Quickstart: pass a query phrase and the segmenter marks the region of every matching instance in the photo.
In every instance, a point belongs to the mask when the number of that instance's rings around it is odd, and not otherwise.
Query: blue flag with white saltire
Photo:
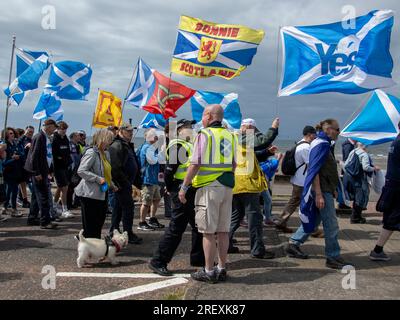
[[[147,113],[140,123],[139,128],[143,128],[145,129],[150,128],[154,128],[162,130],[165,128],[167,122],[164,118],[162,114],[157,114]]]
[[[191,97],[192,115],[194,120],[198,122],[201,121],[204,108],[211,104],[217,104],[221,105],[224,110],[224,120],[231,128],[235,129],[239,129],[241,124],[242,116],[239,105],[238,100],[238,93],[221,93],[202,91],[198,91]]]
[[[345,21],[323,25],[295,27],[282,27],[281,32],[281,38],[283,49],[283,66],[280,89],[278,95],[283,96],[329,92],[338,92],[348,94],[358,94],[379,88],[389,87],[394,85],[391,74],[393,67],[393,62],[390,52],[390,40],[392,27],[394,22],[393,11],[389,10],[376,10],[355,19],[355,28],[350,28]]]
[[[306,233],[311,233],[315,231],[317,214],[319,214],[319,210],[316,206],[315,201],[315,194],[312,190],[312,185],[315,178],[328,156],[331,148],[331,139],[322,131],[317,133],[317,138],[310,144],[309,162],[302,195],[299,210],[299,214],[303,228]]]
[[[61,101],[58,95],[58,91],[52,87],[48,85],[46,85],[43,90],[43,92],[33,113],[33,119],[42,119],[53,118],[57,121],[63,119],[63,114],[64,112],[61,105]]]
[[[90,81],[92,73],[91,67],[81,62],[71,61],[62,61],[52,64],[48,82],[49,85],[55,87],[57,90],[57,95],[60,99],[79,100],[85,100],[90,90]]]
[[[36,52],[15,48],[17,60],[17,67],[16,78],[10,85],[10,86],[4,89],[4,93],[10,98],[12,102],[18,105],[23,101],[25,94],[34,89],[38,88],[39,81],[41,77],[45,71],[49,66],[49,55],[45,52]]]
[[[398,124],[400,120],[400,99],[386,93],[381,90],[376,90],[372,95],[367,103],[360,113],[343,129],[340,135],[344,137],[351,138],[360,142],[366,145],[375,145],[380,144],[394,140],[399,133]]]

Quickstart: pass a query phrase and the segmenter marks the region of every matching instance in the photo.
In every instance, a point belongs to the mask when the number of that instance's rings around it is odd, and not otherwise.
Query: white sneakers
[[[63,212],[62,211],[61,217],[66,219],[71,218],[75,217],[74,216],[74,214],[73,214],[69,211],[68,210]]]

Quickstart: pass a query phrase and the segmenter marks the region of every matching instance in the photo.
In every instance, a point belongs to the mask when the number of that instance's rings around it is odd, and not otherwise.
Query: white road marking
[[[105,278],[140,278],[145,279],[150,278],[148,279],[155,278],[190,278],[190,274],[174,274],[171,276],[167,277],[152,273],[107,273],[73,272],[58,272],[55,276],[62,277],[82,277]]]
[[[124,298],[129,296],[143,293],[157,290],[171,286],[177,285],[184,284],[188,282],[188,280],[184,278],[175,278],[171,279],[154,283],[130,288],[100,295],[88,297],[81,300],[114,300]]]

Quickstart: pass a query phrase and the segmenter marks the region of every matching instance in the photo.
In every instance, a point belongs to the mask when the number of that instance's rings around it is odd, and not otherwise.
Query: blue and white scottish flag
[[[43,92],[33,113],[33,119],[42,119],[53,118],[57,121],[63,119],[63,114],[64,112],[61,105],[61,101],[58,95],[58,91],[48,85],[46,85],[43,90]]]
[[[138,60],[134,83],[129,94],[128,95],[125,100],[133,105],[138,108],[144,107],[153,95],[156,86],[156,82],[153,73],[154,70],[149,66],[140,58]]]
[[[319,173],[329,154],[331,146],[331,139],[322,131],[317,133],[317,138],[310,144],[309,162],[303,190],[299,210],[299,214],[305,233],[311,233],[315,231],[317,214],[319,214],[319,210],[316,206],[315,202],[316,198],[315,193],[312,189],[313,182],[317,174]]]
[[[165,128],[167,122],[164,118],[162,114],[155,114],[147,113],[146,115],[141,122],[139,126],[139,128],[143,128],[145,129],[150,128],[154,128],[162,130]]]
[[[282,27],[281,32],[281,37],[283,48],[283,66],[280,89],[278,95],[283,96],[329,92],[337,92],[349,94],[357,94],[380,88],[389,87],[394,85],[391,74],[393,67],[393,61],[389,51],[390,45],[391,30],[394,22],[393,12],[389,10],[377,10],[355,19],[355,29],[350,29],[341,22],[323,25],[296,27]]]
[[[380,90],[376,90],[372,95],[366,105],[356,118],[351,121],[342,131],[340,135],[344,137],[351,138],[360,142],[366,145],[375,145],[380,144],[394,140],[399,133],[398,124],[400,120],[400,101],[399,99]]]
[[[191,97],[192,115],[194,120],[198,122],[201,121],[204,108],[211,104],[217,104],[221,105],[224,110],[224,119],[228,126],[234,129],[239,129],[241,124],[242,116],[239,105],[238,100],[238,93],[219,93],[203,91],[198,91]]]
[[[10,98],[12,102],[18,105],[21,103],[26,93],[37,88],[38,88],[38,84],[41,77],[45,71],[49,66],[49,55],[45,52],[39,52],[29,51],[17,48],[15,48],[16,54],[17,65],[16,78],[10,85],[10,86],[4,89],[4,93]]]
[[[48,85],[53,87],[53,89],[57,91],[57,95],[60,99],[79,100],[85,100],[90,90],[90,81],[92,73],[90,66],[80,62],[72,61],[62,61],[52,64],[51,70],[48,81]]]

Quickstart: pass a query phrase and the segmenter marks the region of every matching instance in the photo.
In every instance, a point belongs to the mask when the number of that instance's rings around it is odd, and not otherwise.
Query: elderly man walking
[[[229,234],[232,209],[232,190],[234,186],[234,175],[235,163],[234,159],[235,149],[234,136],[222,126],[224,113],[221,105],[210,105],[203,110],[202,123],[204,127],[196,138],[193,157],[186,176],[179,192],[179,198],[182,203],[186,203],[186,193],[192,183],[193,188],[198,188],[195,198],[195,208],[196,214],[195,219],[199,232],[203,234],[203,247],[205,258],[205,268],[191,275],[194,280],[212,283],[226,280],[226,271],[225,267],[229,242]],[[218,247],[218,266],[214,268],[217,249],[215,235],[217,235]]]

